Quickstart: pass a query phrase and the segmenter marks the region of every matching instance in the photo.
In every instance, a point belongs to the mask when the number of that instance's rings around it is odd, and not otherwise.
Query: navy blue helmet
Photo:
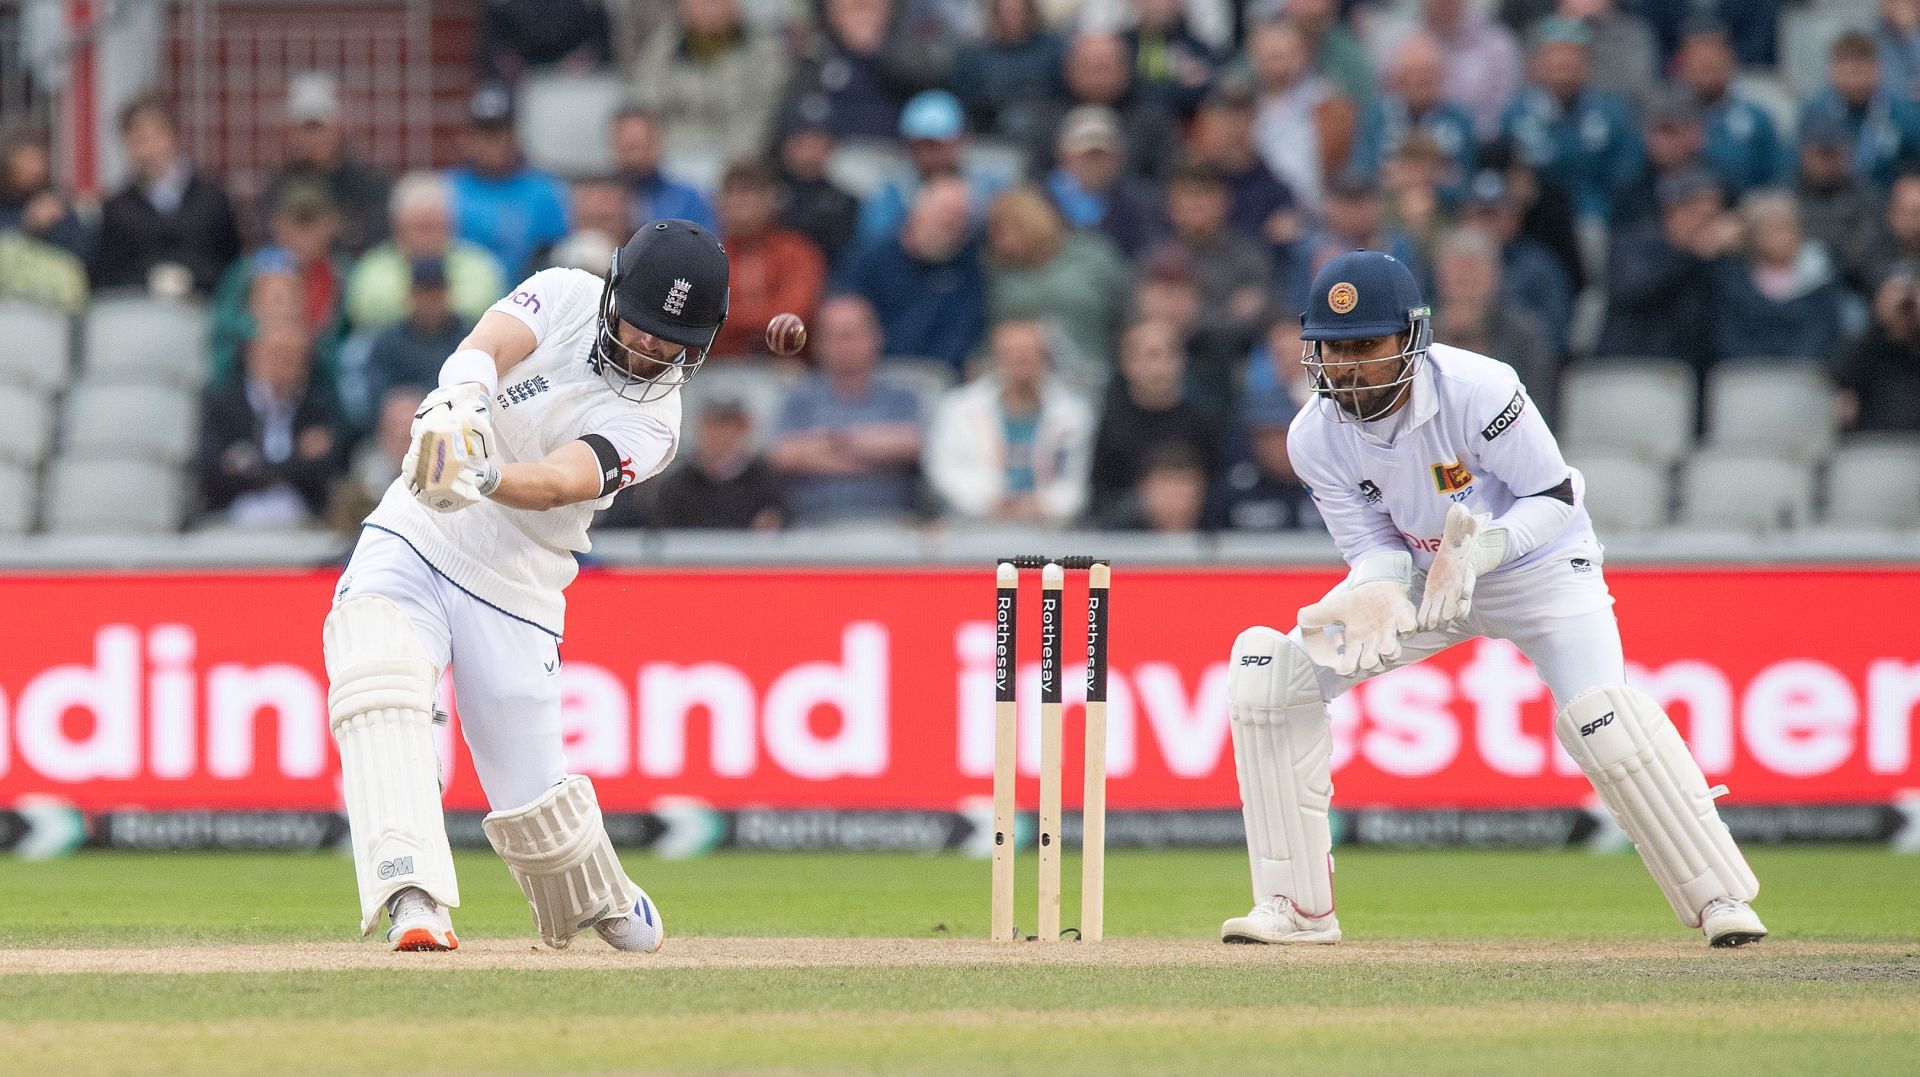
[[[729,311],[729,258],[719,241],[705,228],[681,219],[647,223],[613,255],[601,301],[598,335],[590,362],[621,396],[639,387],[638,400],[654,399],[689,380],[703,363]],[[630,349],[619,340],[618,321],[683,348],[677,360],[667,364]]]
[[[1302,317],[1302,340],[1307,342],[1303,362],[1310,375],[1313,390],[1339,404],[1337,415],[1366,422],[1392,411],[1423,365],[1432,337],[1431,311],[1422,299],[1417,281],[1408,267],[1390,255],[1370,250],[1354,250],[1331,259],[1313,278],[1308,309]],[[1370,362],[1397,360],[1400,365],[1394,378],[1383,383],[1342,388],[1328,376],[1320,342],[1403,336],[1399,352]],[[1358,406],[1359,398],[1370,395],[1380,403],[1364,409]],[[1401,390],[1392,394],[1380,391],[1394,388]]]

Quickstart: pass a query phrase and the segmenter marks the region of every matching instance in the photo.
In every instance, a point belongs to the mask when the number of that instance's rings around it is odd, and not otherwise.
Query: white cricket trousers
[[[352,596],[381,595],[395,602],[410,618],[427,656],[444,674],[450,662],[459,725],[492,810],[516,809],[533,801],[567,776],[560,723],[559,639],[541,627],[507,613],[466,592],[435,571],[405,540],[387,531],[365,527],[335,590],[335,604]]]

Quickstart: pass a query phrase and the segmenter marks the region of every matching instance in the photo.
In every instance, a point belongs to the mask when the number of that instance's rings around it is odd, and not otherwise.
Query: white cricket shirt
[[[1410,551],[1417,568],[1426,570],[1439,548],[1447,512],[1455,502],[1499,519],[1521,498],[1545,492],[1572,479],[1574,515],[1557,535],[1493,570],[1490,575],[1533,564],[1568,546],[1595,541],[1584,503],[1584,480],[1564,459],[1553,436],[1510,366],[1483,355],[1436,343],[1410,389],[1411,399],[1390,417],[1369,423],[1336,421],[1337,403],[1318,397],[1290,424],[1288,452],[1295,471],[1309,487],[1320,513],[1349,566],[1374,553]]]
[[[563,590],[578,573],[574,554],[591,549],[587,531],[595,512],[609,504],[617,490],[654,476],[674,458],[681,427],[681,396],[677,388],[658,400],[641,403],[618,396],[588,364],[596,336],[602,279],[583,270],[558,268],[539,271],[490,308],[521,320],[534,333],[536,349],[501,378],[491,415],[499,463],[538,462],[570,441],[595,433],[607,439],[620,457],[617,472],[607,475],[607,493],[599,499],[542,511],[520,510],[487,499],[451,513],[436,513],[415,500],[402,480],[396,480],[366,523],[407,540],[430,565],[459,587],[506,612],[560,636],[564,617]]]

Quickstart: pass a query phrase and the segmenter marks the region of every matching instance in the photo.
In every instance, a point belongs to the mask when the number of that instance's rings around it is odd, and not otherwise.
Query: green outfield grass
[[[669,920],[669,950],[658,959],[615,960],[591,937],[563,955],[538,950],[520,894],[491,855],[461,855],[460,954],[390,955],[351,943],[355,913],[350,864],[334,856],[92,854],[48,863],[0,862],[0,1073],[500,1073],[741,1071],[923,1073],[1037,1072],[1594,1073],[1913,1073],[1920,1034],[1920,861],[1868,848],[1755,850],[1772,940],[1744,951],[1713,951],[1677,925],[1634,857],[1569,853],[1343,853],[1338,878],[1345,945],[1311,950],[1210,946],[1220,919],[1247,906],[1245,858],[1233,852],[1112,853],[1108,889],[1110,946],[984,947],[987,864],[957,857],[732,855],[676,862],[628,858]],[[1032,858],[1022,860],[1022,895],[1031,900]]]

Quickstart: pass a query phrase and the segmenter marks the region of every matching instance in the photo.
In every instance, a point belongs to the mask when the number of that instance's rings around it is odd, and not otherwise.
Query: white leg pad
[[[1307,917],[1325,916],[1334,909],[1329,813],[1332,790],[1330,767],[1332,748],[1330,720],[1307,654],[1293,640],[1269,627],[1253,627],[1237,637],[1230,660],[1229,687],[1231,726],[1256,905],[1284,895]]]
[[[625,916],[633,907],[640,893],[624,872],[606,832],[592,784],[585,776],[570,775],[527,806],[488,814],[482,826],[496,852],[506,862],[530,904],[536,925],[549,947],[565,948],[576,934],[609,917]]]
[[[330,725],[341,756],[344,797],[348,813],[361,905],[363,935],[374,930],[387,899],[404,888],[418,887],[442,905],[456,908],[460,903],[440,797],[439,764],[433,737],[433,698],[439,672],[425,654],[409,618],[397,604],[382,595],[348,598],[332,610],[323,627],[325,661],[330,681],[329,704]]]
[[[1717,897],[1749,902],[1758,895],[1759,883],[1718,814],[1714,798],[1720,790],[1710,790],[1700,768],[1666,714],[1650,696],[1626,685],[1605,685],[1576,696],[1555,719],[1558,740],[1586,774],[1619,826],[1626,832],[1682,924],[1699,928],[1703,908]]]

